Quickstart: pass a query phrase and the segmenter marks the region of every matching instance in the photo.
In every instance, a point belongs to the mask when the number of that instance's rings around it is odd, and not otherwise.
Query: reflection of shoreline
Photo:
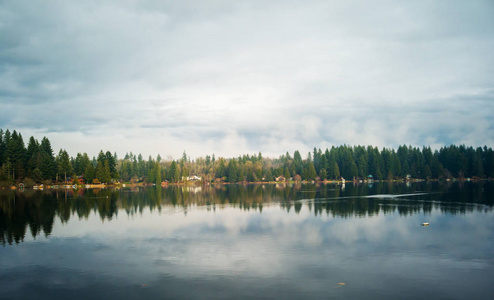
[[[63,224],[73,218],[86,219],[92,214],[98,214],[101,219],[110,221],[122,211],[131,216],[140,214],[145,210],[161,212],[167,208],[180,209],[185,213],[188,209],[202,207],[212,211],[226,207],[261,213],[265,206],[277,205],[288,213],[298,213],[302,210],[309,211],[316,216],[324,215],[340,218],[357,218],[373,216],[380,214],[398,214],[402,216],[410,216],[418,214],[428,214],[432,211],[437,210],[449,214],[464,214],[474,212],[492,212],[494,205],[494,184],[488,181],[477,183],[470,182],[420,183],[411,185],[390,183],[358,184],[347,183],[345,187],[337,185],[305,184],[278,185],[274,184],[250,185],[238,185],[184,186],[137,186],[121,188],[85,189],[6,190],[0,191],[0,243],[10,243],[22,241],[28,229],[34,237],[42,232],[49,236],[55,219],[59,218]]]

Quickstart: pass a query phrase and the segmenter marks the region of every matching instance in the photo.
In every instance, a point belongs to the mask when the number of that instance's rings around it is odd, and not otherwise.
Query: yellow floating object
[[[427,222],[420,224],[423,226],[429,226],[429,223]]]
[[[341,282],[337,284],[340,286],[343,286],[347,284],[345,283]]]

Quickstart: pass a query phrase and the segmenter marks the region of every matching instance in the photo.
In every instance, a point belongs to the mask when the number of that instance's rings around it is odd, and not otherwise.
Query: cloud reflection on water
[[[119,198],[118,211],[111,219],[101,218],[101,210],[92,210],[86,218],[73,217],[66,221],[56,218],[49,237],[38,236],[33,240],[26,237],[23,243],[1,248],[0,288],[11,295],[17,294],[33,299],[37,288],[44,295],[58,296],[63,290],[76,298],[103,295],[102,291],[89,291],[108,288],[128,298],[167,296],[172,298],[188,295],[193,298],[230,297],[237,295],[257,297],[316,298],[335,296],[349,298],[398,297],[409,291],[414,296],[460,297],[467,294],[489,296],[487,277],[491,278],[494,263],[490,254],[494,252],[491,236],[494,232],[493,211],[471,210],[458,214],[447,206],[455,207],[453,202],[433,205],[430,210],[408,210],[400,207],[402,201],[389,202],[385,199],[358,199],[343,201],[340,205],[357,205],[351,211],[394,205],[399,206],[392,210],[349,214],[325,212],[326,207],[319,209],[317,201],[304,203],[299,209],[287,209],[288,202],[263,203],[261,211],[237,202],[218,204],[212,210],[211,205],[165,204],[159,209],[146,206],[132,214],[126,214],[125,202],[131,198]],[[336,288],[339,281],[347,283],[344,288]],[[425,220],[432,224],[428,227],[419,226]],[[318,191],[314,199],[325,195]],[[409,199],[405,205],[413,205]]]

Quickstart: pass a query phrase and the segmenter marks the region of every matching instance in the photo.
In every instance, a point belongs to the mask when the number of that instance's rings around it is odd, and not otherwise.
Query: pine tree
[[[64,182],[68,181],[67,180],[67,176],[71,176],[73,174],[73,170],[68,153],[64,150],[61,149],[57,158],[58,168],[58,172],[59,176],[63,176]]]
[[[77,153],[76,157],[74,161],[73,168],[74,166],[74,171],[77,175],[81,175],[83,172],[84,171],[82,163],[82,155],[81,153]]]
[[[114,157],[109,150],[105,154],[106,161],[108,161],[110,176],[112,178],[118,179],[117,173],[116,166],[116,152]]]
[[[217,167],[215,172],[216,174],[216,178],[222,178],[226,176],[227,176],[227,172],[224,158],[220,158],[219,161],[218,167]]]
[[[24,177],[26,156],[26,151],[22,137],[20,133],[19,134],[14,130],[10,139],[8,142],[7,147],[6,154],[7,152],[7,158],[10,162],[12,166],[13,179],[21,179]]]
[[[317,175],[315,168],[314,163],[310,162],[308,168],[307,175],[307,179],[310,180],[315,180]]]
[[[160,165],[158,160],[155,164],[154,171],[155,175],[155,183],[157,184],[161,184],[162,180],[161,174],[161,170]]]
[[[302,158],[299,151],[297,149],[294,153],[293,166],[294,164],[294,170],[296,174],[301,174],[302,172],[303,165],[302,164]]]
[[[340,172],[339,167],[333,155],[326,149],[325,155],[327,159],[327,167],[325,168],[327,171],[327,178],[332,179],[339,179],[340,175]]]
[[[263,176],[263,167],[261,162],[260,161],[256,161],[253,166],[254,176],[254,180],[257,181],[261,181]]]
[[[238,181],[238,177],[239,169],[237,161],[235,159],[231,159],[228,165],[227,172],[227,180],[232,183],[236,182]]]
[[[168,175],[168,180],[171,182],[176,182],[175,177],[176,172],[177,170],[177,166],[175,161],[173,160],[171,163],[169,170],[167,173]]]
[[[104,174],[103,181],[101,182],[110,183],[112,178],[110,170],[109,161],[107,160],[105,160],[104,165]]]
[[[319,156],[319,170],[316,166],[316,171],[319,171],[320,174],[321,169],[323,169],[327,172],[326,170],[328,169],[327,163],[327,159],[325,154],[320,153]],[[325,180],[326,178],[327,174],[324,178]],[[320,149],[319,150],[320,152]]]
[[[31,136],[29,140],[27,149],[26,154],[26,167],[27,175],[33,177],[32,175],[34,170],[39,166],[40,162],[40,146],[38,141],[32,136]]]
[[[245,169],[243,164],[239,164],[238,171],[238,179],[236,180],[240,181],[244,181],[246,177],[245,173]]]
[[[318,152],[316,147],[314,147],[313,150],[313,163],[316,170],[316,172],[318,172],[320,168],[320,158],[319,153],[320,151]]]
[[[174,176],[173,181],[175,182],[179,182],[180,180],[180,168],[178,166],[175,168],[175,172],[173,176]]]
[[[96,177],[95,170],[93,165],[89,160],[89,163],[87,163],[84,173],[84,176],[86,183],[92,183],[92,182]]]
[[[435,153],[435,154],[432,158],[431,162],[431,166],[430,166],[433,179],[434,178],[440,178],[443,174],[444,170],[443,166],[439,161],[437,153]]]
[[[146,173],[146,167],[145,163],[141,154],[139,154],[137,160],[137,174],[139,178],[144,177],[144,176]]]
[[[341,176],[339,167],[336,161],[333,160],[332,174],[334,175],[333,179],[339,179]]]
[[[288,172],[288,168],[285,168],[284,172],[284,176],[286,180],[289,180],[291,176],[290,175],[289,170]]]
[[[7,146],[9,143],[11,138],[11,134],[9,130],[7,129],[3,135],[3,139],[0,140],[0,158],[2,165],[7,162],[8,155],[7,154]]]
[[[267,181],[274,181],[274,179],[271,168],[267,168],[265,173],[264,176],[264,180]]]
[[[327,173],[326,169],[322,168],[321,168],[319,172],[319,178],[320,176],[321,180],[325,180],[327,177]]]
[[[482,161],[483,159],[483,169],[485,176],[490,177],[490,178],[494,177],[494,152],[492,148],[488,148],[484,145],[483,152],[483,156]]]
[[[104,170],[104,161],[98,161],[95,172],[95,179],[97,179],[101,182],[103,182],[103,178],[105,177]]]
[[[364,154],[364,153],[360,153],[362,154],[358,155],[356,163],[357,164],[358,174],[360,177],[365,178],[369,174],[368,167],[369,163],[368,162],[367,155]]]
[[[146,177],[146,181],[150,183],[155,183],[155,175],[156,175],[154,167],[150,169],[149,169],[148,173]]]
[[[398,147],[397,154],[401,168],[401,172],[398,174],[396,175],[403,177],[407,176],[409,174],[410,170],[409,171],[408,156],[408,147],[405,145]]]
[[[111,177],[110,173],[109,164],[107,160],[105,159],[101,161],[98,161],[96,169],[96,177],[99,181],[103,183],[107,183],[111,182]]]
[[[429,179],[432,175],[431,169],[430,169],[429,165],[425,165],[424,169],[424,173],[423,176],[425,179]]]
[[[303,167],[300,175],[302,179],[303,180],[307,180],[308,178],[308,167]]]

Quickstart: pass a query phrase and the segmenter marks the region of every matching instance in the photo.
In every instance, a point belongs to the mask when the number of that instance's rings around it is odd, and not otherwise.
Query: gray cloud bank
[[[115,150],[120,154],[129,151],[178,157],[185,148],[192,157],[213,153],[228,156],[261,151],[266,155],[276,155],[295,150],[307,151],[315,146],[323,148],[345,143],[393,147],[401,144],[441,146],[451,144],[485,145],[494,146],[494,78],[494,4],[490,1],[445,2],[441,1],[312,1],[306,2],[266,1],[69,1],[1,1],[0,9],[0,127],[20,130],[25,135],[48,136],[56,149],[64,147],[73,155],[79,151],[94,154],[101,149]]]

